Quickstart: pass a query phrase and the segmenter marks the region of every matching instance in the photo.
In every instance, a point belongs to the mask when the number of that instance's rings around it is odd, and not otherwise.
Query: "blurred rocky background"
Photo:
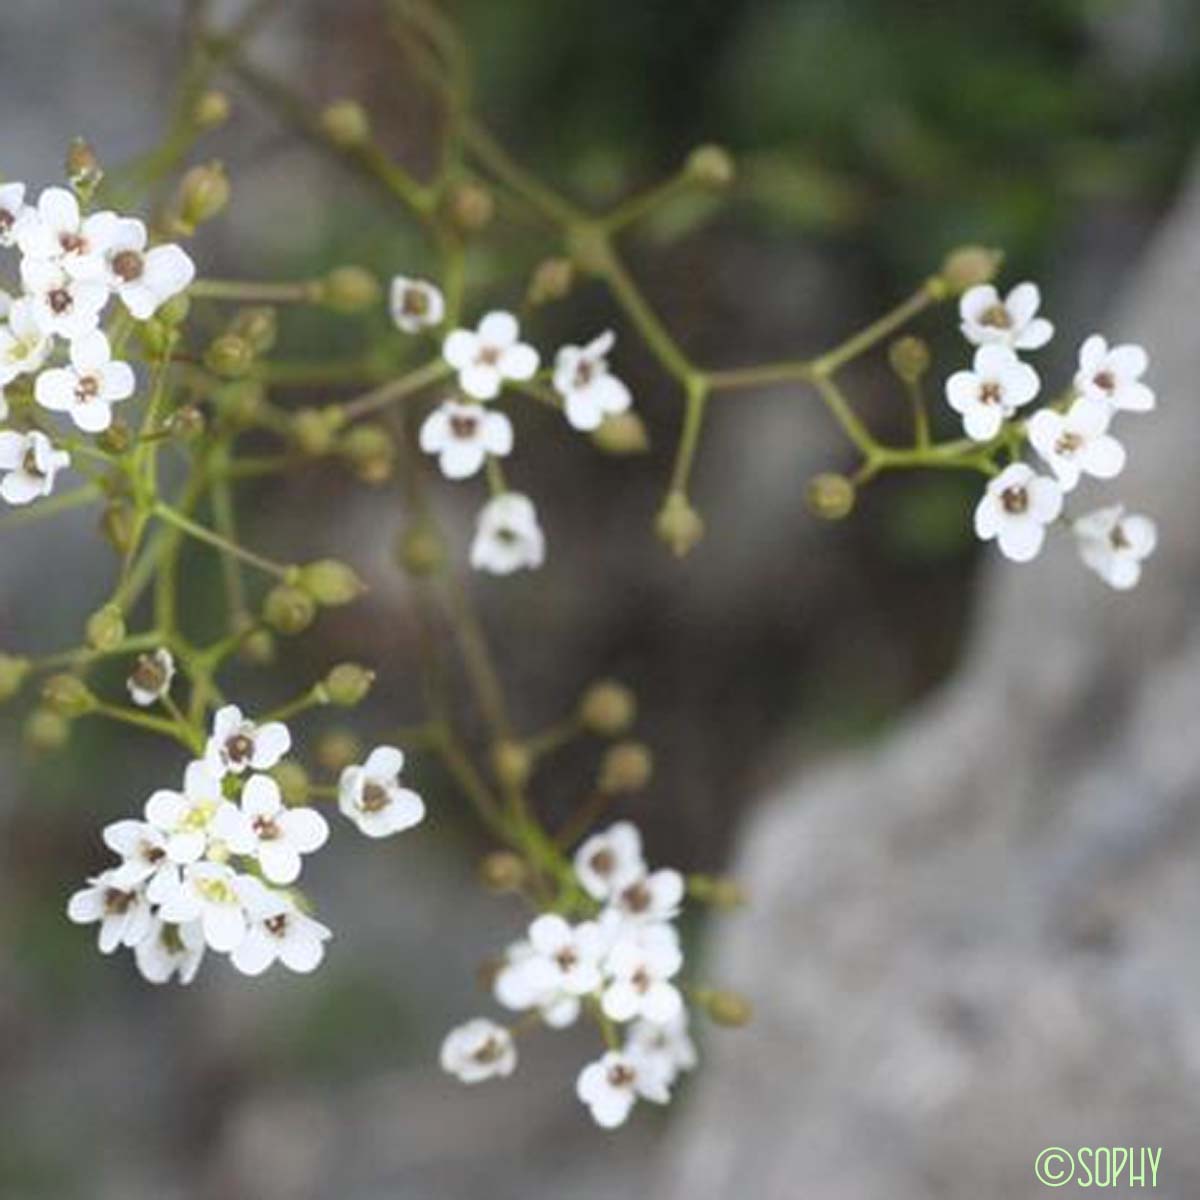
[[[696,476],[709,539],[680,565],[649,534],[679,416],[678,398],[628,336],[617,350],[655,444],[647,460],[607,460],[538,413],[521,410],[513,478],[543,502],[552,562],[538,577],[476,587],[524,728],[548,725],[600,674],[634,685],[659,764],[653,789],[633,806],[656,862],[742,875],[753,905],[704,929],[700,974],[747,990],[760,1016],[744,1033],[703,1032],[704,1069],[669,1113],[643,1112],[616,1138],[599,1135],[570,1096],[574,1072],[593,1047],[585,1032],[533,1042],[512,1082],[466,1091],[436,1072],[435,1049],[444,1027],[488,1006],[472,984],[478,964],[513,935],[522,915],[476,888],[470,863],[483,848],[437,774],[422,780],[433,815],[419,836],[376,847],[342,834],[311,868],[313,891],[338,940],[319,976],[249,982],[212,963],[192,990],[153,990],[61,916],[67,894],[100,857],[98,831],[180,768],[155,746],[83,724],[66,755],[32,761],[19,750],[19,711],[0,713],[0,1193],[4,1200],[252,1200],[665,1195],[860,1200],[1037,1194],[1031,1163],[1042,1145],[1162,1144],[1162,1195],[1200,1192],[1196,1091],[1197,754],[1186,728],[1197,707],[1197,575],[1193,299],[1200,268],[1200,195],[1182,188],[1200,107],[1200,16],[1187,1],[914,4],[900,0],[555,0],[463,0],[446,4],[474,50],[480,109],[520,157],[598,206],[657,179],[703,139],[735,150],[741,179],[728,206],[678,203],[630,239],[630,256],[650,295],[700,362],[725,366],[816,349],[886,308],[966,239],[1005,247],[1008,278],[1037,277],[1061,335],[1041,361],[1064,376],[1081,335],[1100,327],[1149,346],[1164,411],[1136,426],[1123,494],[1161,520],[1165,542],[1139,594],[1114,598],[1080,568],[1067,544],[1026,570],[986,563],[968,532],[975,482],[939,476],[891,480],[867,493],[853,521],[823,527],[804,511],[804,482],[844,461],[844,448],[810,394],[786,389],[717,403]],[[180,4],[132,1],[9,0],[0,48],[0,170],[7,179],[55,180],[67,139],[84,132],[111,163],[141,151],[160,134],[182,45]],[[286,131],[252,96],[234,87],[235,120],[200,149],[228,163],[236,202],[198,254],[211,275],[287,277],[354,260],[388,273],[427,265],[405,216]],[[355,724],[374,737],[420,716],[409,593],[390,556],[406,514],[394,488],[369,489],[333,469],[245,492],[250,542],[281,553],[318,542],[368,575],[370,600],[334,619],[268,683],[251,672],[238,684],[248,705],[273,704],[343,657],[380,666],[379,702]],[[295,0],[259,32],[252,53],[318,103],[349,95],[367,103],[396,155],[420,169],[434,110],[382,29],[376,0]],[[86,518],[2,532],[0,648],[49,651],[76,642],[79,618],[107,593],[109,564]],[[620,322],[591,288],[533,330],[542,345]],[[882,430],[903,428],[902,399],[876,362],[854,373],[862,411]],[[495,300],[509,304],[524,286],[528,247],[473,261]],[[568,811],[591,765],[569,753],[537,801],[551,814]],[[290,351],[353,344],[352,324],[284,325]],[[944,374],[964,357],[946,313],[925,323]],[[472,499],[438,490],[464,555]],[[198,609],[212,581],[203,554],[190,562]]]

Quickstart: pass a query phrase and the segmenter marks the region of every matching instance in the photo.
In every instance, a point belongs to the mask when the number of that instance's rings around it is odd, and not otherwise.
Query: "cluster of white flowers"
[[[309,973],[320,966],[331,931],[306,913],[294,886],[300,877],[303,857],[320,849],[330,836],[326,819],[313,808],[286,805],[278,783],[268,772],[281,762],[293,744],[287,727],[279,722],[254,723],[231,704],[217,711],[203,757],[187,765],[181,790],[158,790],[146,802],[141,819],[118,820],[104,828],[103,841],[121,860],[87,882],[68,902],[68,917],[77,924],[99,923],[99,949],[107,955],[122,946],[131,948],[143,977],[157,985],[177,976],[186,985],[195,977],[207,948],[228,955],[235,968],[246,975],[259,975],[277,961],[295,972]],[[378,838],[416,825],[425,814],[421,798],[397,785],[403,758],[397,750],[381,746],[362,766],[346,767],[339,790],[339,807],[363,832]],[[166,694],[174,668],[169,656],[162,652],[141,662],[128,683],[138,703],[152,703]]]
[[[537,379],[541,360],[535,348],[522,341],[518,318],[504,310],[487,313],[475,329],[456,328],[447,333],[442,344],[442,358],[456,373],[458,393],[443,400],[424,420],[418,437],[421,450],[436,459],[445,478],[462,481],[478,474],[490,458],[507,458],[514,446],[514,430],[508,415],[488,407],[510,381],[521,383]],[[607,417],[627,412],[633,401],[628,387],[610,370],[608,359],[616,337],[607,331],[585,346],[565,345],[557,353],[553,370],[545,372],[560,400],[570,426],[585,433],[596,430]],[[474,568],[500,576],[541,566],[545,558],[545,539],[533,502],[525,495],[507,490],[493,497],[479,513],[469,559]],[[446,318],[444,294],[430,281],[397,276],[391,281],[390,305],[393,321],[402,332],[414,334],[438,328]]]
[[[678,1075],[696,1066],[696,1052],[688,1033],[687,1009],[676,979],[683,965],[683,954],[675,924],[684,895],[684,878],[673,869],[648,870],[637,828],[622,821],[586,840],[575,853],[574,868],[578,884],[600,908],[595,917],[573,924],[553,911],[536,916],[523,939],[510,946],[492,985],[495,999],[507,1009],[528,1014],[547,1027],[562,1028],[573,1024],[586,1004],[610,1030],[624,1026],[621,1043],[581,1070],[576,1091],[598,1124],[609,1129],[623,1123],[639,1098],[666,1104]],[[441,1066],[468,1084],[513,1072],[517,1058],[512,1030],[482,1017],[453,1029],[442,1044]]]
[[[34,376],[33,397],[48,412],[65,414],[77,429],[88,434],[100,434],[112,425],[112,407],[134,395],[136,380],[131,366],[115,359],[101,322],[110,298],[117,296],[134,319],[144,322],[165,302],[187,288],[195,275],[192,260],[177,244],[148,247],[148,234],[143,222],[108,211],[84,213],[75,194],[62,187],[46,187],[34,203],[26,204],[26,185],[16,182],[0,185],[0,246],[17,250],[19,293],[0,290],[0,421],[8,418],[10,408],[5,390],[22,376]],[[42,431],[0,431],[0,497],[17,506],[51,494],[57,473],[71,461]]]
[[[1044,543],[1047,529],[1062,516],[1067,495],[1075,490],[1085,476],[1101,480],[1114,479],[1125,468],[1126,452],[1109,428],[1119,412],[1145,413],[1155,408],[1155,393],[1141,380],[1149,364],[1144,349],[1133,344],[1110,346],[1104,338],[1094,334],[1082,344],[1072,388],[1063,401],[1037,411],[1024,425],[1029,444],[1050,472],[1044,475],[1025,462],[1013,462],[990,481],[976,509],[974,525],[981,540],[996,540],[1003,555],[1021,563],[1036,558]],[[1038,315],[1041,296],[1036,285],[1025,281],[1003,297],[989,284],[967,290],[960,302],[961,330],[976,348],[972,369],[955,372],[946,382],[946,401],[961,415],[966,436],[987,444],[1002,435],[1003,426],[1040,395],[1041,380],[1036,370],[1018,357],[1018,352],[1043,348],[1055,333],[1051,323]],[[1142,562],[1156,546],[1156,528],[1149,518],[1127,514],[1121,505],[1098,509],[1071,522],[1082,561],[1114,589],[1129,589],[1139,581]]]

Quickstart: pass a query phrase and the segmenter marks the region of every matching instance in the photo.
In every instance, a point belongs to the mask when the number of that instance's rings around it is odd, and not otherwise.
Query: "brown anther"
[[[618,1063],[610,1067],[607,1074],[608,1081],[611,1086],[620,1088],[632,1086],[636,1077],[635,1072],[628,1066]]]
[[[1018,515],[1026,512],[1029,506],[1029,496],[1027,490],[1022,487],[1011,487],[1004,490],[1001,495],[1001,502],[1006,512],[1013,515]]]
[[[631,913],[642,913],[648,910],[652,902],[652,895],[649,889],[642,882],[637,882],[625,889],[621,895],[622,906]]]
[[[264,926],[267,931],[274,936],[279,937],[285,933],[288,922],[288,914],[281,913],[264,921]]]
[[[471,416],[458,415],[450,417],[450,427],[454,437],[465,440],[473,437],[478,427],[478,418]]]
[[[1010,329],[1013,323],[1010,313],[1004,305],[997,303],[986,309],[979,318],[979,323],[992,328],[1001,329]]]
[[[131,282],[141,277],[144,272],[144,261],[142,255],[133,250],[123,250],[114,256],[111,262],[111,268],[114,274],[125,282]]]
[[[425,292],[417,288],[409,288],[404,291],[402,302],[402,311],[407,315],[415,317],[423,317],[429,312],[429,299]]]
[[[979,398],[981,403],[992,405],[1001,404],[1003,396],[1003,391],[1000,385],[992,380],[983,384],[980,390]]]
[[[386,789],[377,783],[369,782],[364,786],[361,806],[364,811],[371,813],[378,812],[387,807],[391,799]]]
[[[64,288],[58,288],[48,292],[47,301],[52,311],[57,315],[61,315],[67,312],[72,308],[73,300],[69,291]]]
[[[1116,387],[1116,379],[1110,370],[1105,370],[1098,373],[1094,376],[1094,383],[1105,392],[1112,393]]]

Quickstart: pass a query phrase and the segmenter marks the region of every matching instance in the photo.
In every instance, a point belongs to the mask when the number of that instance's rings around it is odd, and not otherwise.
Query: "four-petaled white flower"
[[[624,1123],[640,1097],[662,1105],[670,1101],[669,1087],[664,1076],[650,1060],[636,1061],[626,1054],[610,1051],[600,1059],[587,1065],[578,1076],[576,1088],[578,1097],[590,1110],[594,1121],[603,1128],[615,1128]]]
[[[160,829],[148,822],[131,819],[124,819],[109,824],[104,828],[102,837],[107,847],[122,858],[121,865],[112,871],[112,881],[119,886],[132,889],[143,887],[150,893],[170,885],[177,877],[177,867],[167,852],[167,835]]]
[[[214,841],[236,854],[248,854],[255,848],[255,839],[248,819],[223,793],[221,777],[207,760],[196,760],[186,768],[182,793],[162,788],[150,797],[145,806],[145,819],[166,836],[166,852],[171,861],[178,864],[191,864],[202,858]]]
[[[127,688],[134,703],[140,707],[149,707],[168,695],[175,675],[175,661],[170,651],[163,646],[148,654],[140,655],[126,682]]]
[[[145,225],[135,218],[119,218],[106,255],[106,271],[108,284],[120,298],[131,315],[137,320],[147,320],[155,314],[161,305],[186,289],[195,277],[194,262],[181,247],[173,243],[147,248],[148,237]]]
[[[16,243],[17,227],[22,218],[28,211],[25,204],[26,184],[19,182],[0,184],[0,247],[9,247]]]
[[[17,244],[26,261],[44,261],[58,264],[68,276],[78,279],[99,279],[104,273],[105,256],[116,232],[118,219],[115,213],[104,211],[84,216],[73,192],[61,187],[48,187],[42,191],[35,206],[31,206],[19,221],[16,231]]]
[[[575,996],[587,995],[597,990],[602,980],[599,963],[605,947],[601,932],[595,922],[586,921],[573,926],[558,914],[548,913],[536,918],[529,927],[528,940],[534,953],[525,966],[529,980],[545,980],[544,992],[559,992]]]
[[[444,1071],[455,1076],[464,1084],[473,1084],[492,1078],[511,1075],[517,1064],[517,1052],[511,1032],[506,1028],[486,1018],[475,1018],[452,1029],[446,1036],[441,1046],[440,1063]]]
[[[477,404],[447,400],[427,416],[419,431],[419,445],[426,454],[438,456],[440,469],[447,478],[456,480],[468,478],[480,470],[488,456],[505,457],[511,452],[513,444],[513,429],[508,417],[502,413],[491,411]]]
[[[158,985],[167,983],[176,974],[181,985],[188,985],[193,981],[203,960],[206,947],[202,923],[192,922],[180,925],[165,922],[156,917],[152,921],[146,936],[134,948],[135,958],[139,971],[148,982]]]
[[[109,297],[108,285],[98,277],[70,275],[61,262],[51,259],[24,258],[21,265],[21,278],[30,299],[35,320],[45,334],[59,336],[72,340],[97,328],[101,313]]]
[[[364,763],[347,766],[342,772],[339,783],[339,810],[366,835],[373,838],[383,838],[406,830],[421,822],[425,814],[425,804],[417,793],[401,786],[399,778],[405,762],[403,752],[394,747],[382,746],[373,750]]]
[[[443,345],[443,356],[446,362],[458,372],[459,385],[464,393],[481,401],[491,400],[500,393],[505,380],[523,381],[531,379],[537,371],[539,360],[537,352],[530,346],[521,342],[518,320],[506,311],[496,311],[485,315],[475,331],[456,329],[447,336]]]
[[[670,981],[682,968],[683,958],[674,928],[668,925],[649,925],[628,930],[608,953],[604,966],[610,980],[602,996],[602,1011],[612,1019],[621,1022],[638,1017],[659,1023],[666,1023],[677,1019],[683,1008],[681,993]]]
[[[595,899],[604,901],[617,894],[620,890],[644,876],[646,870],[640,834],[631,822],[621,821],[585,840],[577,850],[574,859],[575,873],[582,887]]]
[[[229,953],[238,947],[247,934],[247,906],[255,887],[263,886],[250,876],[239,875],[226,864],[208,861],[192,862],[183,869],[180,879],[160,897],[159,917],[177,925],[200,920],[206,945],[219,952]]]
[[[984,345],[976,351],[972,370],[964,370],[954,373],[946,382],[946,396],[950,406],[962,415],[965,433],[975,441],[987,442],[998,434],[1004,421],[1012,416],[1018,408],[1032,401],[1040,390],[1040,381],[1035,369],[1021,362],[1009,347],[1000,345]]]
[[[245,782],[240,799],[241,810],[249,823],[256,846],[252,852],[256,854],[263,874],[268,881],[278,884],[290,884],[299,877],[301,869],[301,855],[315,852],[327,841],[329,829],[324,817],[314,809],[306,807],[289,808],[284,805],[281,790],[275,780],[265,775],[253,775]]]
[[[1118,590],[1128,590],[1136,586],[1141,576],[1143,562],[1155,549],[1157,542],[1157,527],[1149,517],[1126,513],[1123,505],[1115,505],[1094,511],[1075,521],[1073,527],[1080,555],[1084,563],[1109,585]]]
[[[1052,323],[1036,314],[1040,305],[1040,290],[1031,281],[1016,285],[1002,300],[993,285],[979,285],[968,290],[960,299],[961,330],[968,341],[978,346],[998,344],[1017,350],[1035,350],[1044,346],[1051,340],[1054,331]]]
[[[416,334],[423,329],[436,327],[442,323],[445,313],[445,303],[443,294],[439,288],[425,280],[397,276],[392,279],[390,287],[390,313],[395,324],[403,333]]]
[[[332,935],[327,927],[300,911],[287,895],[268,888],[252,878],[243,877],[241,892],[248,922],[245,935],[231,951],[231,963],[243,974],[254,976],[261,974],[278,960],[294,972],[305,974],[315,971],[324,959],[325,945]]]
[[[683,875],[672,869],[664,868],[635,879],[619,888],[611,899],[613,909],[626,921],[645,924],[652,924],[672,920],[678,915],[685,891]]]
[[[277,765],[291,748],[291,734],[282,722],[271,722],[259,725],[247,719],[236,705],[227,705],[217,711],[214,717],[212,734],[207,744],[205,758],[218,774],[241,773],[247,770],[266,771]]]
[[[1095,397],[1108,403],[1113,411],[1148,412],[1154,408],[1156,401],[1154,392],[1140,380],[1148,365],[1148,357],[1141,345],[1127,344],[1110,347],[1104,337],[1094,334],[1084,342],[1080,350],[1078,371],[1074,379],[1075,388],[1081,395]]]
[[[512,943],[507,949],[504,963],[497,972],[493,982],[493,995],[502,1006],[514,1011],[538,1010],[541,1019],[549,1028],[562,1029],[574,1023],[580,1012],[580,997],[560,989],[557,969],[550,968],[528,940]]]
[[[136,385],[133,370],[127,363],[113,360],[108,339],[102,331],[94,330],[73,340],[69,347],[69,366],[42,371],[35,383],[35,399],[48,410],[67,413],[80,431],[98,433],[109,428],[112,422],[111,405],[131,397]]]
[[[1126,459],[1125,450],[1119,441],[1108,432],[1112,412],[1106,403],[1091,397],[1082,397],[1074,402],[1065,415],[1046,408],[1034,414],[1028,425],[1029,441],[1054,472],[1063,491],[1068,492],[1075,488],[1083,474],[1102,479],[1114,478],[1123,470]]]
[[[684,1008],[675,1020],[664,1024],[639,1019],[628,1028],[623,1052],[637,1064],[645,1064],[652,1074],[664,1078],[669,1087],[681,1072],[693,1070],[698,1062],[698,1052],[688,1032],[687,1012]]]
[[[24,434],[11,431],[0,431],[0,471],[4,476],[0,483],[0,497],[12,505],[24,505],[51,494],[57,473],[70,464],[70,457],[67,452],[56,449],[45,435],[36,431]]]
[[[567,345],[558,350],[553,379],[554,387],[563,399],[566,418],[575,429],[587,432],[597,429],[606,417],[626,412],[633,402],[628,387],[609,370],[607,357],[616,339],[612,331],[607,331],[585,346]]]
[[[150,929],[152,918],[150,906],[141,890],[119,883],[115,877],[115,871],[109,870],[89,880],[88,886],[76,892],[70,899],[67,911],[69,919],[76,924],[99,923],[98,945],[101,953],[110,954],[122,945],[130,947],[136,946]]]
[[[21,375],[39,371],[51,349],[51,339],[37,320],[33,300],[26,296],[8,303],[5,323],[0,326],[0,385],[6,385]]]
[[[1058,518],[1063,507],[1063,492],[1053,479],[1038,475],[1026,463],[1014,463],[990,481],[975,511],[974,524],[978,537],[983,540],[996,539],[1003,554],[1014,561],[1025,562],[1035,558],[1044,543],[1046,526]]]
[[[545,539],[533,502],[525,495],[509,491],[496,496],[487,502],[478,514],[476,529],[470,551],[470,564],[475,569],[502,576],[524,569],[537,569],[545,561]]]

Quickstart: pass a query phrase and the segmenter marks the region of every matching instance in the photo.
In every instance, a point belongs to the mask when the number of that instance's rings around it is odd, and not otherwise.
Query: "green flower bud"
[[[527,291],[527,301],[532,306],[539,306],[561,300],[567,296],[573,287],[575,276],[575,268],[570,259],[562,257],[552,257],[544,260],[536,267],[530,279]]]
[[[233,379],[245,377],[254,366],[256,356],[253,346],[245,338],[234,333],[225,333],[214,339],[210,344],[204,356],[205,365],[215,374],[223,378]]]
[[[486,855],[479,863],[479,877],[484,886],[490,891],[497,893],[509,893],[519,891],[528,880],[528,869],[524,861],[516,854],[510,851],[496,851]]]
[[[324,770],[337,775],[346,767],[359,761],[362,749],[359,739],[349,730],[331,730],[322,734],[317,742],[315,752],[317,762]]]
[[[905,336],[890,343],[888,354],[890,365],[897,377],[909,384],[915,384],[925,375],[931,364],[931,353],[928,345],[924,340],[914,336]]]
[[[291,433],[299,449],[305,454],[311,457],[319,457],[329,453],[334,445],[336,432],[340,421],[340,410],[333,408],[321,409],[308,408],[298,410],[292,418]]]
[[[64,673],[51,676],[43,684],[41,694],[42,701],[51,710],[61,716],[72,719],[82,716],[94,710],[98,704],[96,698],[84,682],[76,676]]]
[[[232,107],[228,94],[218,90],[211,89],[204,92],[194,103],[191,114],[192,121],[199,129],[206,130],[217,128],[229,119]]]
[[[435,528],[427,522],[419,521],[403,530],[397,540],[395,554],[397,564],[411,575],[420,577],[435,574],[444,567],[446,560],[446,548]]]
[[[351,149],[366,145],[371,139],[371,126],[369,117],[364,108],[353,100],[343,99],[330,104],[320,113],[319,121],[320,129],[333,145],[341,149]]]
[[[727,877],[717,877],[705,875],[690,875],[687,880],[687,892],[689,897],[722,910],[728,910],[743,906],[746,901],[745,893],[737,881]]]
[[[266,402],[266,389],[260,381],[249,379],[240,379],[224,385],[215,391],[214,398],[217,412],[222,421],[237,429],[250,428],[258,422]]]
[[[263,666],[272,664],[276,657],[276,644],[275,639],[269,630],[260,629],[247,636],[240,644],[238,650],[239,657],[243,660],[254,665]]]
[[[620,456],[646,453],[650,447],[648,432],[642,418],[631,410],[624,413],[608,416],[590,435],[592,443],[604,453]]]
[[[611,737],[625,732],[633,723],[636,712],[636,700],[632,691],[621,683],[610,680],[604,680],[590,686],[582,697],[579,708],[579,720],[585,729],[600,736]]]
[[[177,410],[169,419],[169,429],[172,436],[183,441],[190,441],[204,434],[206,424],[204,415],[200,408],[192,404],[188,404]]]
[[[506,787],[515,788],[523,787],[530,777],[533,764],[528,749],[516,741],[506,739],[497,742],[493,745],[491,753],[492,767],[498,781]]]
[[[311,793],[310,779],[308,773],[301,763],[287,759],[278,764],[269,772],[278,785],[285,804],[289,806],[301,806],[308,800]]]
[[[11,699],[20,689],[31,668],[31,663],[26,659],[0,653],[0,703]]]
[[[109,651],[119,646],[126,636],[125,621],[120,607],[114,604],[108,604],[93,614],[87,621],[85,633],[87,644],[94,649],[101,651]]]
[[[359,478],[369,484],[377,485],[387,481],[393,473],[396,454],[395,440],[385,427],[375,424],[361,424],[352,428],[343,438],[340,447],[340,452]]]
[[[489,190],[477,183],[465,182],[456,185],[451,189],[446,201],[446,213],[455,228],[461,233],[468,235],[479,232],[491,222],[495,208],[494,198]]]
[[[364,268],[352,265],[335,268],[321,282],[320,295],[324,304],[333,310],[345,313],[358,313],[378,303],[381,295],[380,285],[376,277]]]
[[[682,557],[689,553],[704,536],[704,522],[682,492],[673,491],[668,496],[656,519],[656,534],[673,552],[677,557]]]
[[[729,186],[735,178],[736,170],[733,158],[727,150],[717,145],[708,144],[698,147],[692,151],[687,160],[686,169],[688,176],[702,187],[718,190]]]
[[[263,619],[275,631],[286,636],[297,635],[311,626],[317,615],[317,603],[308,592],[287,584],[279,584],[269,592],[263,605]]]
[[[230,324],[228,332],[243,338],[251,347],[256,355],[266,354],[275,346],[278,330],[277,310],[269,306],[253,306],[242,309]]]
[[[375,673],[360,665],[352,663],[343,663],[334,667],[325,678],[323,685],[331,703],[343,707],[354,707],[361,703],[369,693],[376,678]]]
[[[118,554],[122,556],[126,555],[132,547],[137,521],[136,514],[129,504],[118,499],[109,504],[102,514],[99,524],[100,532]]]
[[[744,997],[734,991],[702,988],[694,991],[694,997],[697,1003],[716,1024],[729,1027],[741,1027],[749,1023],[753,1015],[751,1003]]]
[[[224,210],[230,200],[231,188],[223,166],[218,161],[194,167],[185,174],[180,183],[175,202],[176,224],[180,232],[189,235],[193,234],[200,225],[214,218]]]
[[[101,449],[110,454],[121,455],[127,452],[132,444],[132,433],[128,426],[122,418],[116,417],[108,429],[97,436],[97,443]]]
[[[1000,252],[976,245],[967,245],[954,250],[945,258],[938,277],[951,295],[957,295],[975,286],[991,282],[997,274],[1003,257]]]
[[[839,520],[849,515],[854,508],[856,496],[855,486],[851,480],[839,474],[826,472],[816,475],[809,482],[806,489],[806,499],[811,511],[818,517],[828,520]]]
[[[348,565],[332,559],[324,559],[301,567],[298,582],[299,586],[305,590],[323,607],[335,607],[351,603],[367,591],[366,586],[360,578]]]
[[[29,749],[35,752],[50,752],[61,748],[67,743],[70,733],[69,721],[49,708],[39,707],[30,713],[24,725],[23,734],[25,743]]]
[[[647,786],[653,774],[653,756],[648,747],[639,742],[625,741],[612,746],[603,757],[598,783],[599,790],[606,795],[630,794],[641,790]]]

